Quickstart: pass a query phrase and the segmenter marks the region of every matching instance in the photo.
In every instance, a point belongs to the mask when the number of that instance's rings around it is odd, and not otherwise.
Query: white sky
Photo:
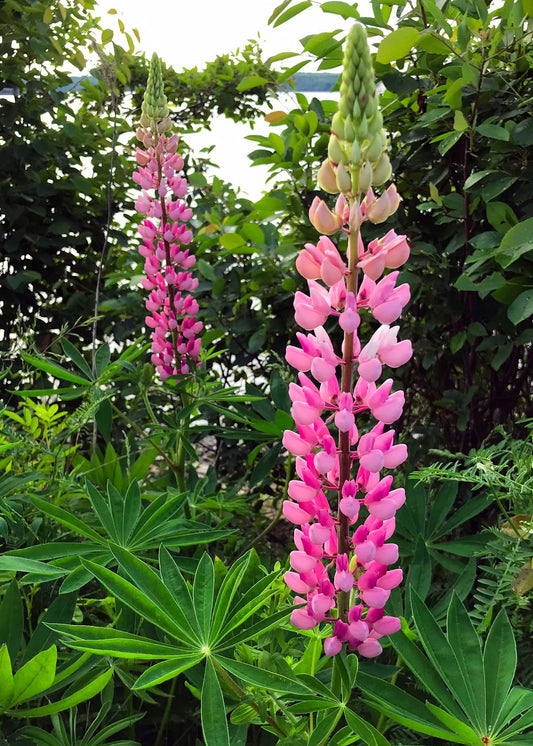
[[[162,0],[99,0],[98,7],[102,27],[112,28],[121,42],[116,19],[121,18],[130,34],[132,28],[138,28],[141,39],[139,46],[149,57],[154,51],[168,64],[178,71],[196,66],[201,70],[205,62],[214,60],[217,55],[235,51],[244,47],[248,39],[258,39],[265,59],[278,53],[290,51],[299,52],[303,48],[298,40],[307,35],[342,28],[347,32],[351,24],[339,16],[322,12],[318,0],[313,6],[276,28],[267,25],[267,20],[281,0]],[[203,147],[216,144],[209,158],[220,167],[218,173],[221,178],[239,187],[253,198],[258,198],[266,187],[267,168],[263,166],[251,168],[247,154],[258,146],[244,138],[253,132],[248,125],[235,123],[220,116],[214,123],[211,132],[186,137],[188,142],[197,152]],[[268,134],[269,125],[261,119],[255,124],[254,133]],[[276,63],[279,67],[292,64],[292,59],[282,63]],[[108,15],[107,11],[113,7],[118,15]]]

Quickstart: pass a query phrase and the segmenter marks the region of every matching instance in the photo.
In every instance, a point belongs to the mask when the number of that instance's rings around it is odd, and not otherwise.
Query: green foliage
[[[533,713],[533,690],[512,686],[517,660],[516,648],[512,630],[504,611],[497,616],[491,627],[484,645],[475,630],[463,605],[454,596],[448,609],[446,635],[421,599],[413,592],[411,599],[411,607],[418,637],[423,646],[423,652],[403,631],[391,637],[391,642],[403,662],[437,704],[430,701],[422,702],[411,694],[368,674],[360,674],[357,681],[359,687],[371,698],[370,703],[392,720],[406,725],[413,730],[447,742],[467,744],[473,746],[483,743],[516,743],[514,739],[530,727]]]
[[[385,127],[391,134],[393,168],[402,200],[395,229],[408,235],[413,244],[411,261],[400,279],[410,283],[413,301],[407,324],[417,355],[407,374],[401,373],[410,405],[404,412],[404,424],[412,424],[425,445],[445,442],[449,448],[465,451],[480,444],[494,426],[526,414],[531,371],[530,351],[531,331],[527,326],[531,311],[531,243],[528,229],[533,213],[533,191],[528,164],[533,143],[529,107],[531,88],[530,8],[510,0],[501,6],[464,2],[413,5],[372,3],[373,16],[360,18],[377,47],[375,73],[381,85]],[[340,66],[341,41],[347,27],[344,19],[359,19],[359,7],[350,3],[322,3],[322,11],[339,17],[339,31],[318,33],[301,39],[303,58],[292,58],[282,77],[313,60],[322,70]],[[290,185],[299,166],[265,149],[251,156],[258,162],[269,162]],[[271,17],[279,24],[306,7],[291,2],[280,5]],[[314,145],[315,168],[326,153],[320,139]],[[308,103],[298,95],[300,111],[291,112],[291,120],[304,116]],[[321,101],[328,125],[332,102]],[[286,144],[290,135],[290,124],[278,135]],[[306,204],[307,197],[300,186],[292,191]]]
[[[286,110],[267,113],[271,133],[251,136],[250,165],[268,165],[270,191],[254,202],[218,177],[206,179],[207,157],[195,165],[182,140],[186,176],[192,186],[200,316],[205,326],[202,366],[194,376],[160,385],[146,359],[141,268],[132,206],[130,146],[113,134],[131,131],[145,87],[147,65],[119,20],[119,35],[94,18],[94,0],[7,2],[0,21],[4,80],[17,94],[0,100],[0,139],[5,187],[0,198],[0,239],[5,266],[2,294],[5,407],[0,411],[0,695],[2,739],[58,746],[171,742],[212,746],[334,746],[430,743],[529,743],[533,709],[531,623],[527,613],[533,582],[531,442],[519,417],[530,413],[531,295],[531,2],[506,0],[501,6],[471,1],[372,4],[371,17],[362,18],[376,51],[375,64],[402,202],[395,229],[414,238],[410,268],[399,278],[410,283],[413,301],[407,319],[418,358],[402,380],[407,394],[403,425],[416,469],[406,487],[408,501],[396,520],[406,589],[393,593],[387,612],[404,615],[402,631],[386,641],[382,662],[358,662],[354,654],[328,659],[320,653],[329,628],[294,634],[283,575],[289,540],[279,519],[294,464],[281,455],[281,433],[292,426],[284,353],[293,332],[294,255],[317,236],[306,218],[338,103],[294,94]],[[310,59],[326,72],[339,70],[343,36],[361,12],[356,3],[327,1],[319,5],[338,28],[301,38],[302,55],[287,51],[265,62],[255,41],[198,69],[162,69],[166,97],[181,130],[207,128],[213,114],[252,121],[271,107],[278,82],[288,84]],[[108,245],[94,351],[90,322],[99,260],[107,236]],[[312,3],[284,0],[270,15],[274,27],[299,20]],[[77,66],[85,77],[73,86],[67,64]],[[84,60],[92,55],[97,67],[89,72]],[[109,230],[107,219],[122,214]]]

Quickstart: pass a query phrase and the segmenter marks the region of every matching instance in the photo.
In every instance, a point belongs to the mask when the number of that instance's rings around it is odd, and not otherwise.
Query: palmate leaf
[[[129,544],[130,548],[144,545],[145,542],[154,540],[164,531],[168,522],[181,510],[187,497],[185,493],[176,496],[168,500],[166,494],[164,493],[143,510],[130,537]]]
[[[466,683],[456,652],[438,625],[431,613],[416,592],[412,591],[410,595],[412,612],[418,634],[427,655],[436,670],[456,700],[473,723],[477,722],[478,713],[476,701],[472,701],[472,693],[470,683]]]
[[[520,687],[513,687],[506,698],[502,707],[498,718],[493,726],[493,730],[498,733],[519,715],[523,713],[527,710],[533,707],[533,691]]]
[[[56,713],[69,709],[99,694],[105,687],[113,675],[113,669],[109,668],[103,673],[98,676],[80,689],[54,703],[30,709],[10,711],[9,714],[14,717],[20,718],[39,717]]]
[[[247,592],[237,599],[230,611],[224,625],[223,634],[220,638],[221,641],[230,634],[231,631],[242,625],[272,596],[271,585],[279,576],[279,572],[276,571],[264,577],[250,588]]]
[[[197,644],[198,640],[179,625],[176,621],[173,614],[175,604],[171,603],[172,608],[170,613],[168,607],[168,591],[163,587],[163,598],[159,597],[161,581],[148,566],[141,562],[142,570],[139,574],[144,573],[143,584],[154,579],[154,583],[147,594],[144,588],[140,589],[136,577],[133,584],[111,571],[87,560],[82,560],[83,565],[108,589],[111,594],[118,598],[131,609],[176,639],[185,644]]]
[[[308,746],[321,746],[331,734],[340,719],[342,715],[342,709],[338,708],[337,710],[324,715],[320,721],[318,722],[311,735],[308,742]]]
[[[242,580],[250,561],[251,553],[247,554],[235,561],[226,574],[218,592],[214,606],[211,627],[210,640],[215,641],[226,620],[232,601],[240,586]]]
[[[207,657],[201,697],[201,718],[203,735],[206,746],[231,746],[229,738],[229,733],[224,701],[223,695],[213,663],[210,658]]]
[[[178,640],[185,638],[194,645],[200,643],[200,636],[187,617],[181,605],[180,600],[176,598],[159,575],[150,567],[127,550],[117,546],[111,546],[112,552],[120,565],[130,577],[136,587],[149,599],[157,605],[160,611],[171,623],[172,628],[179,631]]]
[[[516,645],[513,632],[505,612],[502,608],[491,626],[487,636],[483,655],[485,668],[486,686],[486,700],[487,722],[492,725],[497,721],[504,706],[513,681],[517,663]]]
[[[158,685],[177,676],[181,673],[198,664],[204,657],[203,653],[192,654],[172,657],[172,658],[155,664],[142,673],[135,682],[132,688],[137,691]]]
[[[204,553],[199,563],[195,574],[193,586],[193,602],[197,621],[201,632],[202,640],[207,645],[210,639],[210,630],[211,616],[213,611],[214,589],[215,579],[213,563],[208,554]]]
[[[184,649],[153,641],[148,638],[108,627],[104,628],[81,625],[59,624],[49,624],[48,626],[55,631],[71,639],[65,641],[68,646],[75,649],[118,657],[136,659],[165,659],[184,656]]]
[[[294,605],[263,618],[240,631],[236,631],[234,635],[227,638],[223,635],[217,643],[213,645],[213,649],[219,651],[223,651],[261,635],[273,628],[278,627],[280,622],[288,617],[294,610]]]
[[[191,595],[187,584],[183,576],[176,563],[166,548],[162,547],[159,555],[159,559],[161,578],[166,587],[167,587],[180,611],[180,618],[185,621],[189,636],[200,645],[201,631],[198,624]]]
[[[371,695],[372,699],[369,704],[385,714],[396,722],[405,725],[414,730],[453,743],[464,743],[464,740],[443,726],[436,716],[432,715],[421,701],[397,687],[383,680],[360,671],[357,680],[357,684],[365,694]]]
[[[217,655],[212,657],[219,665],[233,675],[254,686],[257,686],[269,690],[295,695],[313,695],[313,691],[309,687],[302,683],[296,678],[290,678],[274,672],[232,659]]]
[[[105,544],[105,540],[95,531],[88,526],[87,523],[77,518],[67,511],[35,496],[29,497],[33,503],[41,512],[59,522],[59,523],[75,533],[84,537],[98,544]]]
[[[452,716],[444,710],[430,703],[425,703],[429,710],[451,730],[463,739],[465,744],[476,744],[480,739],[480,738],[475,731],[461,720]]]
[[[485,672],[480,639],[476,632],[464,607],[455,594],[448,609],[447,624],[447,636],[450,644],[455,653],[469,696],[471,705],[469,712],[472,723],[479,733],[485,733],[487,729],[486,708]]]
[[[389,742],[382,733],[381,733],[369,723],[364,720],[350,709],[346,708],[344,711],[345,718],[352,731],[358,735],[368,746],[390,746]]]
[[[392,646],[403,661],[413,673],[417,679],[433,697],[451,713],[457,717],[461,717],[462,711],[451,696],[442,679],[434,667],[417,645],[410,640],[401,630],[388,638]]]

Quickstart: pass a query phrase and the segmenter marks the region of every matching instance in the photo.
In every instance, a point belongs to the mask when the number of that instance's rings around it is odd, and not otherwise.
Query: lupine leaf
[[[103,673],[88,684],[83,687],[69,696],[63,698],[56,702],[39,707],[26,710],[17,710],[9,713],[15,717],[40,717],[64,711],[73,707],[95,696],[101,692],[110,680],[113,674],[113,669],[109,668]]]
[[[130,546],[141,543],[158,534],[169,520],[179,511],[186,499],[186,495],[179,495],[167,501],[167,495],[163,494],[151,503],[148,507],[144,509],[137,523],[129,542]]]
[[[48,579],[57,578],[64,575],[68,572],[57,567],[41,562],[23,557],[14,556],[6,554],[0,557],[0,571],[5,572],[39,573]]]
[[[430,711],[438,717],[446,726],[463,739],[465,744],[470,744],[475,743],[480,739],[477,733],[469,726],[459,719],[454,717],[444,710],[430,703],[426,703],[426,705]]]
[[[116,526],[108,503],[96,487],[91,483],[87,481],[86,486],[87,496],[96,515],[107,535],[112,541],[118,541],[117,525]]]
[[[513,632],[505,611],[503,609],[497,616],[490,628],[486,639],[483,656],[485,669],[487,722],[493,724],[497,720],[504,705],[513,681],[517,662],[516,646]]]
[[[275,627],[279,626],[279,622],[289,616],[293,611],[295,607],[291,606],[262,619],[254,624],[237,633],[228,639],[226,639],[227,635],[222,636],[215,646],[217,650],[225,650],[229,648],[253,638],[258,635],[266,632]]]
[[[416,644],[409,639],[401,630],[388,638],[391,644],[408,668],[412,671],[416,678],[435,699],[458,718],[461,714],[461,710],[450,695],[444,683],[436,670]]]
[[[199,643],[201,636],[201,631],[198,626],[195,613],[192,598],[188,586],[175,562],[166,548],[162,547],[159,555],[160,571],[163,582],[175,600],[176,604],[180,610],[180,618],[185,627],[192,638]]]
[[[215,659],[224,668],[232,674],[252,685],[261,687],[269,690],[298,695],[308,695],[313,693],[308,687],[295,678],[291,679],[283,675],[248,664],[217,655]]]
[[[160,607],[159,603],[151,598],[154,594],[147,595],[143,590],[108,569],[87,560],[82,560],[83,565],[109,590],[111,594],[118,598],[131,609],[169,634],[184,643],[194,643],[195,641],[175,620],[173,616],[169,616],[167,612]],[[137,577],[134,582],[137,583]]]
[[[364,720],[350,709],[346,708],[344,711],[345,718],[352,731],[358,735],[368,746],[390,746],[389,742],[382,733],[381,733],[369,723]]]
[[[421,641],[428,657],[451,692],[466,713],[472,715],[472,704],[470,698],[470,692],[466,684],[454,649],[438,625],[434,617],[413,589],[410,593],[413,618]]]
[[[158,574],[150,567],[125,549],[112,545],[112,551],[120,565],[128,574],[137,588],[160,609],[161,613],[168,619],[172,621],[172,627],[180,632],[176,639],[183,639],[184,636],[196,642],[197,638],[181,606]]]
[[[441,739],[455,743],[463,743],[462,739],[456,736],[450,731],[443,728],[439,720],[416,698],[399,688],[374,676],[359,672],[357,681],[357,685],[367,694],[371,695],[372,699],[369,703],[381,712],[387,715],[396,722],[406,725],[416,731],[437,737]]]
[[[133,690],[139,690],[158,685],[170,679],[174,678],[184,671],[198,664],[205,655],[198,653],[195,655],[185,655],[160,662],[152,666],[142,673],[135,682],[132,687]]]
[[[159,643],[144,637],[111,628],[92,627],[83,625],[55,624],[49,624],[50,628],[60,634],[68,636],[71,640],[66,643],[74,649],[96,652],[104,654],[135,659],[149,659],[179,657],[184,656],[184,651],[170,645]]]
[[[226,716],[224,700],[221,688],[213,663],[210,658],[207,657],[201,697],[201,718],[203,734],[206,746],[230,746],[228,725]]]
[[[250,561],[250,554],[248,553],[236,561],[229,569],[222,583],[216,598],[211,625],[211,639],[216,640],[218,634],[223,627],[224,622],[228,614],[233,599],[240,585],[241,581]]]
[[[342,712],[339,707],[337,710],[327,714],[318,722],[308,742],[308,746],[320,746],[327,739],[334,729],[342,714]]]
[[[214,570],[212,561],[208,554],[204,553],[199,563],[195,574],[193,586],[193,601],[196,615],[202,635],[202,641],[207,644],[209,640],[210,625],[213,608],[214,588]]]
[[[67,528],[80,535],[92,540],[98,544],[103,544],[104,540],[101,536],[87,525],[87,523],[77,518],[70,513],[55,505],[39,498],[31,495],[30,499],[42,512],[51,517]]]
[[[25,361],[39,370],[41,370],[49,374],[54,377],[69,381],[83,386],[87,386],[91,385],[91,381],[74,374],[68,371],[56,363],[29,355],[25,352],[21,352],[21,356]]]
[[[447,619],[447,635],[449,643],[454,651],[466,685],[470,700],[469,714],[473,725],[481,732],[485,732],[487,727],[486,717],[485,673],[480,640],[463,605],[454,594],[449,607]],[[467,703],[462,703],[464,708]]]
[[[51,647],[39,653],[18,670],[14,675],[12,699],[9,705],[12,707],[24,700],[30,699],[45,690],[52,684],[55,675],[57,659],[57,650],[54,644]]]

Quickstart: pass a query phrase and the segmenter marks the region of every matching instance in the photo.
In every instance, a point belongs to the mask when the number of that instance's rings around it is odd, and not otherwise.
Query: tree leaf
[[[303,2],[299,2],[294,6],[289,8],[278,16],[272,25],[274,28],[284,23],[300,13],[312,5],[311,0],[304,0]]]
[[[243,78],[239,83],[236,88],[239,91],[245,91],[254,88],[259,87],[270,82],[265,78],[255,74],[253,75],[249,75]]]
[[[503,127],[487,123],[483,123],[475,127],[476,131],[483,136],[491,139],[495,139],[505,141],[509,141],[510,137],[509,131]]]
[[[359,13],[356,6],[350,5],[349,3],[338,0],[327,0],[320,5],[321,10],[326,13],[332,13],[340,16],[344,19],[353,18],[359,18]]]
[[[376,57],[376,61],[382,64],[386,64],[405,57],[417,43],[420,34],[416,28],[409,26],[404,26],[397,29],[384,38],[379,45]]]
[[[507,311],[508,317],[513,324],[517,325],[528,318],[533,314],[533,290],[527,290],[518,295],[517,297],[509,307]]]
[[[529,218],[512,226],[505,234],[499,247],[496,259],[502,267],[507,268],[524,254],[533,250],[533,218]],[[487,208],[493,203],[488,203]],[[502,205],[505,203],[497,203]]]

